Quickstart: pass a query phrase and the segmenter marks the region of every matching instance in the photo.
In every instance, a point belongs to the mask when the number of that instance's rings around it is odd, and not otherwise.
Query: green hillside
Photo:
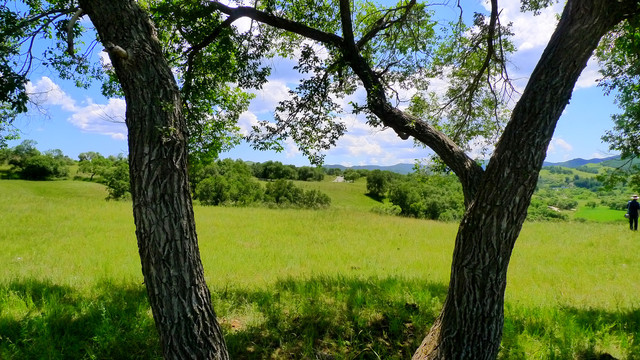
[[[258,207],[194,207],[205,272],[233,359],[273,359],[312,358],[320,353],[339,359],[358,358],[358,354],[375,352],[383,359],[406,359],[417,346],[441,307],[445,295],[457,224],[374,214],[369,209],[378,203],[364,195],[366,184],[362,179],[354,183],[333,183],[329,177],[323,182],[305,182],[298,185],[318,188],[332,196],[332,207],[324,210],[273,209]],[[130,201],[105,201],[106,192],[102,185],[79,181],[33,182],[0,180],[0,213],[4,222],[0,230],[0,339],[0,359],[53,358],[160,358],[156,336],[145,295],[137,252]],[[527,222],[523,229],[511,262],[506,299],[505,329],[501,355],[505,359],[516,353],[526,359],[576,358],[604,353],[630,359],[640,355],[637,295],[640,291],[640,243],[623,225],[591,222]]]

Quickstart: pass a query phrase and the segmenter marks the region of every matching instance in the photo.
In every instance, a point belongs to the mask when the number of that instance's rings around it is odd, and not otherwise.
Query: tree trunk
[[[449,290],[442,312],[414,356],[413,360],[436,359],[496,359],[502,337],[504,293],[506,286],[507,269],[513,247],[523,224],[544,158],[556,124],[571,95],[574,85],[601,37],[624,17],[623,5],[635,11],[632,0],[622,3],[605,0],[568,0],[559,24],[529,82],[497,147],[474,197],[461,223],[456,239]]]
[[[206,285],[198,248],[194,217],[187,178],[187,142],[180,93],[170,68],[165,60],[153,26],[144,11],[133,0],[112,0],[108,1],[80,0],[80,7],[88,14],[96,28],[102,43],[108,51],[126,98],[126,122],[128,129],[130,175],[134,217],[144,280],[165,359],[228,359],[225,343],[211,303],[210,293]]]

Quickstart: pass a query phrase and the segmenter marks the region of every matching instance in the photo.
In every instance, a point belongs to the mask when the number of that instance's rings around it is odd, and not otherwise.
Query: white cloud
[[[592,57],[587,64],[587,67],[582,71],[581,75],[576,83],[575,89],[589,88],[592,87],[597,86],[597,80],[603,77],[599,72],[600,68],[596,59]]]
[[[562,12],[563,4],[556,4],[546,9],[542,10],[539,15],[534,15],[530,12],[520,12],[521,0],[504,0],[499,3],[500,18],[500,22],[504,25],[511,23],[513,24],[514,35],[513,40],[518,50],[522,50],[541,49],[545,47],[556,27],[557,23],[557,14]],[[485,9],[490,10],[490,3],[486,1],[484,3]]]
[[[86,99],[86,105],[80,104],[74,99],[66,93],[55,83],[49,77],[43,77],[35,83],[29,82],[27,85],[27,91],[32,101],[41,108],[54,107],[58,107],[67,112],[72,114],[66,119],[75,126],[86,132],[96,133],[106,135],[118,140],[122,140],[126,139],[127,130],[124,124],[126,104],[124,100],[120,99],[109,99],[107,105],[96,104],[90,99]]]
[[[554,137],[551,141],[549,145],[547,150],[548,154],[555,154],[559,153],[570,152],[573,150],[573,146],[561,138],[556,138]]]
[[[258,118],[253,112],[247,111],[240,115],[238,121],[238,125],[240,129],[240,133],[244,136],[250,135],[253,126],[258,125]]]
[[[86,132],[97,133],[110,136],[115,139],[123,140],[126,139],[127,130],[124,124],[126,107],[124,99],[109,99],[107,105],[95,104],[90,101],[89,104],[75,111],[68,120],[76,126]]]
[[[249,109],[252,112],[258,114],[274,111],[279,102],[289,97],[289,87],[283,82],[279,80],[271,80],[265,84],[261,90],[254,91],[255,97],[251,102]]]
[[[30,100],[38,106],[48,106],[53,105],[58,106],[67,111],[75,111],[77,110],[74,99],[69,96],[55,83],[49,77],[43,77],[35,83],[29,81],[26,85],[26,91],[29,96]]]

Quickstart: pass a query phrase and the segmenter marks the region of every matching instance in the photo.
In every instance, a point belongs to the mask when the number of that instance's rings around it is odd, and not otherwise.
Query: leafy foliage
[[[385,197],[389,188],[394,177],[394,174],[388,171],[383,171],[376,169],[369,172],[366,177],[367,183],[367,190],[369,195],[379,199],[381,199]]]
[[[267,182],[264,197],[264,202],[268,205],[275,205],[279,207],[291,207],[314,208],[325,208],[330,206],[331,200],[329,196],[315,189],[309,190],[305,190],[296,186],[293,181],[281,179],[272,182]]]
[[[234,161],[229,159],[225,159],[214,163],[200,170],[197,175],[194,175],[197,182],[195,186],[194,198],[199,200],[203,205],[245,205],[252,204],[262,199],[263,190],[258,182],[253,178],[250,167],[245,163],[240,160]]]
[[[613,115],[614,128],[606,132],[602,139],[609,144],[610,150],[620,151],[622,159],[629,161],[626,165],[621,167],[614,172],[610,172],[606,182],[612,184],[630,181],[636,189],[640,189],[640,168],[632,163],[632,159],[640,157],[640,34],[637,30],[640,26],[640,17],[636,16],[622,23],[602,40],[596,54],[600,60],[603,78],[600,84],[605,90],[607,94],[615,94],[615,101],[623,113]]]
[[[130,196],[130,185],[129,166],[128,159],[122,155],[105,157],[96,152],[91,151],[79,154],[78,171],[90,175],[89,180],[104,183],[107,187],[108,194],[107,199],[112,200],[128,199]]]
[[[13,148],[7,150],[3,156],[11,167],[10,176],[15,176],[22,179],[31,180],[48,180],[67,177],[69,173],[69,166],[72,161],[59,150],[50,150],[42,154],[35,146],[38,144],[32,140],[25,140],[20,144]]]
[[[464,211],[463,198],[461,186],[456,177],[452,175],[439,175],[423,176],[415,175],[413,176],[407,176],[404,180],[396,182],[389,190],[389,199],[391,203],[399,207],[402,215],[429,219],[450,221],[460,219]]]
[[[241,160],[223,159],[204,167],[191,169],[191,179],[194,190],[194,198],[204,205],[225,205],[244,206],[264,203],[268,206],[286,207],[319,208],[329,207],[331,200],[327,195],[315,189],[305,191],[291,181],[299,178],[299,170],[294,167],[277,162],[270,161],[263,163],[256,163],[251,166]],[[303,166],[305,177],[312,176],[320,179],[323,177],[315,175],[318,169]],[[264,189],[253,176],[275,181],[268,181]]]

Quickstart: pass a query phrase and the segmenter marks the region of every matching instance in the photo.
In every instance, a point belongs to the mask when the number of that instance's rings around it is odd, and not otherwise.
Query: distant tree
[[[550,173],[555,174],[573,174],[573,171],[570,169],[559,166],[548,166],[544,168],[548,170],[549,170]]]
[[[298,180],[305,181],[322,181],[324,178],[324,173],[322,168],[316,167],[305,166],[297,168]]]
[[[292,181],[284,179],[280,179],[266,184],[264,202],[287,206],[293,206],[302,198],[303,190],[295,185]]]
[[[464,209],[462,187],[456,177],[451,175],[431,175],[429,176],[408,176],[399,181],[397,181],[390,187],[389,194],[389,201],[401,209],[401,215],[437,220],[444,220],[448,221],[461,219]]]
[[[381,199],[385,197],[390,185],[391,181],[391,177],[388,172],[383,171],[376,169],[368,173],[366,177],[366,186],[368,194],[376,198]]]
[[[194,198],[198,200],[204,205],[248,205],[262,200],[263,192],[259,183],[254,179],[251,169],[247,164],[240,160],[235,161],[227,159],[216,162],[206,167],[198,175],[204,178],[195,185]]]
[[[9,158],[9,164],[13,166],[19,172],[24,166],[24,164],[27,159],[41,154],[39,150],[36,148],[37,142],[33,140],[24,140],[22,143],[12,148]]]
[[[295,185],[293,181],[284,179],[279,179],[272,182],[267,182],[264,197],[264,202],[268,205],[272,204],[281,207],[321,208],[328,207],[331,202],[329,196],[315,189],[309,190],[305,190]]]
[[[11,150],[7,148],[0,148],[0,165],[5,163],[9,159],[11,154]]]
[[[12,167],[10,172],[16,175],[20,178],[30,180],[46,180],[65,177],[70,173],[68,167],[72,161],[63,154],[61,150],[58,149],[46,151],[43,155],[36,147],[37,142],[30,140],[25,140],[20,144],[5,152],[5,157],[9,159],[9,163]]]
[[[344,179],[349,182],[353,182],[360,178],[361,176],[359,172],[355,170],[351,169],[346,169],[343,174]]]
[[[577,167],[576,170],[583,172],[595,174],[598,174],[599,172],[598,168],[590,166],[584,165]]]
[[[85,173],[90,175],[90,180],[93,181],[95,176],[106,172],[109,167],[113,166],[113,161],[106,158],[97,152],[84,152],[79,155],[78,171]]]
[[[104,178],[108,193],[107,199],[116,200],[126,199],[130,197],[130,172],[128,159],[122,156],[117,157],[111,157],[107,160],[111,161],[111,165],[102,169],[102,170],[99,174]]]
[[[324,168],[327,175],[334,176],[338,176],[342,175],[342,170],[339,168]]]
[[[42,155],[37,155],[29,157],[22,163],[22,167],[19,172],[21,178],[29,180],[46,180],[56,178],[60,178],[68,176],[69,172],[68,166],[64,159],[58,159],[48,154],[44,154]]]
[[[301,207],[311,209],[325,208],[330,206],[331,202],[331,198],[326,194],[320,191],[315,189],[303,191],[301,198],[297,202]]]

